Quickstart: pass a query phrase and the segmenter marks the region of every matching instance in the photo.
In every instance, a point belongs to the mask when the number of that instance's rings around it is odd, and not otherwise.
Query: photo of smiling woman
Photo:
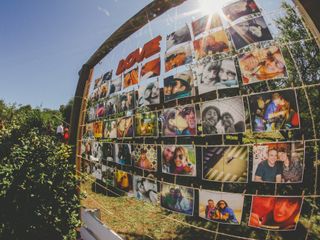
[[[253,196],[252,199],[251,212],[249,221],[248,225],[252,227],[270,230],[279,231],[286,231],[295,230],[298,222],[303,201],[301,197],[279,196]]]

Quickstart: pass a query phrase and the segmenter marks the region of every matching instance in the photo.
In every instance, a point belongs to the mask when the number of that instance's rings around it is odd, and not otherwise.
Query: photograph
[[[196,154],[195,147],[192,145],[162,145],[161,149],[161,153],[162,159],[161,157],[162,172],[165,173],[176,175],[192,176],[196,176]]]
[[[105,98],[108,96],[109,92],[109,81],[107,82],[102,84],[99,89],[99,97],[100,99]]]
[[[250,44],[258,42],[272,40],[273,38],[263,17],[262,16],[257,18],[252,19],[233,25],[229,28],[229,32],[231,36],[235,49],[238,50]]]
[[[136,113],[135,116],[135,137],[141,137],[150,136],[154,137],[158,136],[158,116],[157,112],[145,112],[141,113]]]
[[[126,112],[134,109],[135,107],[134,95],[135,93],[134,91],[131,91],[127,92],[123,92],[123,93],[119,95],[118,108],[118,112]]]
[[[117,138],[117,121],[115,120],[109,120],[109,119],[104,121],[104,127],[103,138]]]
[[[185,42],[190,41],[191,41],[191,36],[190,31],[187,25],[187,23],[185,26],[168,35],[167,34],[166,41],[166,49],[168,50],[172,47]]]
[[[242,79],[244,85],[263,81],[287,77],[286,67],[284,58],[280,50],[277,46],[271,46],[267,48],[257,48],[253,51],[242,54],[239,57],[239,63],[241,71]]]
[[[115,146],[115,162],[121,165],[127,165],[131,166],[132,165],[131,152],[131,146],[130,144],[122,143],[117,143],[113,146]]]
[[[199,190],[199,217],[214,222],[225,224],[229,224],[240,225],[241,221],[244,202],[244,195],[240,193],[232,193],[213,191]]]
[[[185,136],[193,136],[197,134],[197,121],[196,116],[195,105],[194,104],[190,104],[188,105],[180,106],[172,108],[165,109],[160,119],[161,119],[162,123],[162,136],[166,137]]]
[[[195,37],[202,33],[207,32],[210,30],[218,27],[222,27],[222,22],[220,17],[219,14],[215,13],[213,14],[207,15],[200,18],[192,22],[192,26],[193,34]]]
[[[155,205],[158,203],[158,196],[157,189],[158,191],[156,179],[153,175],[149,174],[147,177],[137,176],[138,175],[133,175],[133,188],[134,196],[139,200],[141,200],[152,204]]]
[[[235,88],[239,87],[237,74],[234,59],[230,58],[221,60],[217,60],[207,59],[203,61],[197,63],[192,65],[196,77],[199,94],[203,94],[209,92],[219,90],[217,89]]]
[[[124,74],[123,81],[123,89],[128,88],[126,87],[132,86],[138,83],[139,81],[139,74],[138,67],[135,68]]]
[[[120,76],[119,78],[111,80],[110,81],[109,90],[109,94],[107,95],[111,95],[120,91],[121,91],[122,87],[122,80]]]
[[[156,58],[156,59],[150,61],[144,64],[141,69],[140,76],[140,82],[144,81],[145,80],[150,78],[159,76],[160,74],[161,65],[160,58]]]
[[[98,89],[101,85],[102,81],[102,77],[100,77],[94,80],[94,82],[93,90],[94,90]]]
[[[96,115],[96,107],[94,106],[90,106],[87,110],[87,116],[86,114],[87,118],[88,123],[89,122],[93,121],[97,118]]]
[[[180,213],[193,216],[194,208],[194,189],[167,183],[161,183],[161,189],[160,198],[161,206],[166,209],[169,210]]]
[[[101,118],[105,116],[106,112],[106,108],[104,102],[99,102],[96,106],[96,116],[97,118]]]
[[[192,55],[190,43],[185,44],[173,50],[166,52],[165,57],[165,71],[167,72],[173,69],[178,67],[192,62]]]
[[[218,53],[225,53],[230,51],[229,42],[228,38],[225,31],[224,30],[220,30],[220,31],[210,33],[202,38],[193,41],[193,43],[195,54],[195,59],[197,60],[204,57],[209,56],[211,56]]]
[[[108,186],[106,187],[110,186],[114,187],[115,180],[114,173],[114,168],[106,166],[102,166],[102,181]]]
[[[99,139],[103,137],[103,121],[97,121],[93,123],[93,129],[94,137],[95,139]]]
[[[112,79],[113,71],[114,70],[111,70],[107,72],[103,75],[102,82],[102,84],[106,83],[110,80]]]
[[[248,226],[267,230],[278,231],[291,231],[295,230],[300,217],[300,213],[303,201],[302,197],[280,196],[252,196],[251,212],[250,215]]]
[[[209,146],[207,147],[202,147],[202,179],[210,181],[221,182],[229,182],[244,183],[248,182],[248,166],[249,152],[247,146]]]
[[[238,0],[222,8],[222,10],[227,19],[231,21],[234,21],[239,18],[249,15],[253,14],[257,14],[261,13],[259,8],[254,0]]]
[[[252,181],[255,182],[288,183],[300,183],[303,181],[304,163],[304,158],[305,148],[303,142],[279,142],[275,143],[269,143],[257,144],[253,146],[253,160]]]
[[[82,139],[94,139],[94,134],[93,123],[87,123],[84,128],[84,133]]]
[[[128,193],[133,193],[133,187],[132,176],[130,173],[120,170],[116,169],[114,174],[115,176],[115,187],[119,189]]]
[[[91,170],[90,168],[91,174],[91,176],[95,178],[95,179],[102,180],[102,170],[101,166],[102,168],[101,164],[97,163],[93,163],[95,164],[91,164]]]
[[[117,120],[117,138],[132,138],[134,133],[133,124],[133,117],[131,116],[127,117],[119,118]]]
[[[250,110],[252,131],[255,132],[269,132],[283,130],[287,130],[296,129],[300,128],[300,121],[298,108],[296,95],[295,90],[285,90],[270,92],[261,93],[249,96],[249,106]]]
[[[92,153],[92,146],[93,140],[82,140],[81,145],[81,155],[82,159],[89,161],[90,161],[90,160]]]
[[[107,99],[105,103],[105,108],[106,116],[110,116],[116,114],[117,112],[118,96],[119,98],[118,94],[114,94],[116,95],[111,96],[108,98]]]
[[[157,171],[157,147],[156,145],[144,144],[135,144],[133,145],[132,146],[132,161],[134,162],[134,166],[141,169],[149,171]]]
[[[138,97],[136,102],[136,106],[139,107],[158,104],[160,103],[160,95],[159,80],[157,79],[158,80],[148,83],[149,84],[140,85],[138,89]]]
[[[164,101],[166,102],[170,101],[187,97],[194,96],[195,94],[194,83],[194,79],[193,74],[191,70],[188,70],[183,72],[177,73],[164,79],[164,85],[163,89],[164,93]]]
[[[201,110],[202,132],[203,134],[207,135],[224,134],[241,133],[245,132],[245,112],[244,105],[242,97],[231,97],[233,98],[219,99],[215,100],[206,102],[200,105]]]
[[[103,142],[102,145],[102,159],[105,160],[102,162],[107,163],[104,161],[107,161],[115,162],[115,144],[106,142]],[[106,165],[105,163],[104,165]]]
[[[102,160],[103,154],[102,147],[102,143],[97,141],[92,141],[91,144],[91,155],[89,160],[93,161],[94,162],[101,162]]]

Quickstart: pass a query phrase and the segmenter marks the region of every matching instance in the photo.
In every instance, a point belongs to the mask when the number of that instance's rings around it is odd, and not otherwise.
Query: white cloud
[[[109,17],[110,16],[110,12],[106,9],[102,8],[103,7],[98,6],[98,10],[104,13],[105,15]]]

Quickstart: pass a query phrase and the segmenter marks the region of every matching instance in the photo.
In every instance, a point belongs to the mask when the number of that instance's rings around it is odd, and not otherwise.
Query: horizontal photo
[[[160,71],[161,67],[160,62],[160,58],[156,58],[156,59],[150,61],[144,64],[141,69],[140,76],[140,82],[145,80],[149,78],[155,77],[160,75]]]
[[[165,71],[167,72],[173,69],[178,67],[192,62],[192,56],[191,47],[189,43],[184,45],[183,45],[178,48],[175,49],[167,52],[165,55]]]
[[[134,162],[134,166],[141,169],[149,171],[157,171],[157,147],[156,145],[142,144],[135,144],[133,145],[132,146],[133,150],[132,151],[132,161]]]
[[[136,113],[135,116],[135,137],[153,136],[154,137],[158,136],[158,116],[157,112],[144,112],[142,113]]]
[[[231,21],[233,21],[241,17],[246,16],[252,14],[256,14],[261,13],[259,8],[254,0],[238,0],[224,7],[223,8],[222,10],[227,19],[228,19]]]
[[[191,41],[191,36],[190,31],[187,25],[187,23],[185,26],[168,35],[167,34],[166,41],[166,49],[168,50],[172,47],[185,42],[190,41]]]
[[[159,81],[158,79],[155,81],[147,84],[141,85],[139,86],[138,91],[138,97],[136,101],[136,105],[137,107],[141,107],[150,105],[159,104],[160,102],[160,94]]]
[[[147,178],[140,176],[134,175],[133,178],[133,186],[134,196],[139,200],[140,200],[154,204],[154,205],[158,203],[158,192],[157,184],[156,180],[153,175],[149,174]]]
[[[217,28],[218,27],[222,27],[222,22],[220,17],[219,14],[215,13],[213,14],[207,15],[200,18],[192,22],[192,27],[193,33],[195,37],[200,34],[206,32],[207,32],[211,29]]]

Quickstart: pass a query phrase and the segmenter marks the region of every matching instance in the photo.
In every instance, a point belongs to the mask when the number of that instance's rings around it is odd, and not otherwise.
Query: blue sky
[[[0,65],[1,77],[0,98],[8,103],[29,104],[35,107],[40,105],[44,108],[57,108],[73,97],[78,79],[78,71],[94,52],[118,27],[152,0],[49,0],[0,0]]]

